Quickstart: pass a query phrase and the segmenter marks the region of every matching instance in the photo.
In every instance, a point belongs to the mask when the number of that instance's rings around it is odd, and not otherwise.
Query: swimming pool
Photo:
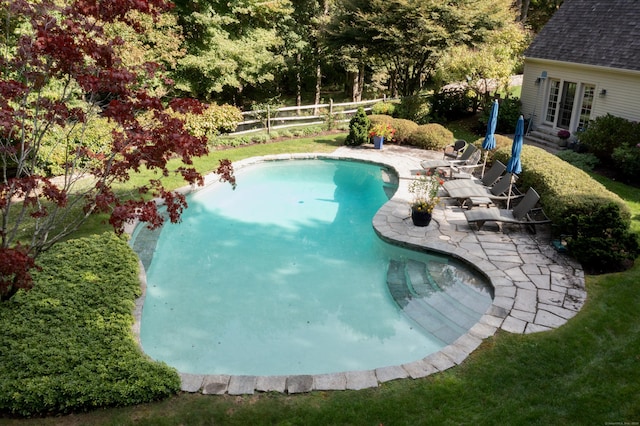
[[[470,329],[491,304],[491,293],[485,281],[466,266],[444,256],[414,252],[381,242],[370,225],[374,214],[394,191],[393,174],[380,166],[350,161],[324,160],[272,161],[238,171],[238,190],[232,191],[228,185],[213,185],[191,195],[181,225],[167,225],[154,234],[140,227],[131,239],[147,270],[147,292],[142,316],[140,337],[145,353],[186,373],[252,375],[314,374],[368,369],[414,361],[442,348]]]

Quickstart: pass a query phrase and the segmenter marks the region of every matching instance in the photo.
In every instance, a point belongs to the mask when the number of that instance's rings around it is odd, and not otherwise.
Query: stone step
[[[459,337],[475,324],[491,305],[491,298],[479,290],[470,287],[462,282],[460,277],[452,276],[452,271],[448,276],[443,272],[447,267],[451,272],[451,266],[437,262],[429,266],[423,262],[413,260],[403,261],[392,260],[389,265],[387,276],[387,285],[394,300],[407,316],[427,331],[445,343],[449,344]],[[434,277],[430,271],[434,271],[438,277]],[[439,279],[443,285],[437,284]]]

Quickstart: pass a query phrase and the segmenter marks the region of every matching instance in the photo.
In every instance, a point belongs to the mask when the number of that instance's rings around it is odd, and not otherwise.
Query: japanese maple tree
[[[99,212],[108,213],[110,223],[118,233],[128,221],[139,219],[154,227],[160,226],[164,219],[158,208],[161,200],[171,221],[176,223],[186,205],[184,195],[165,189],[160,178],[152,180],[124,198],[113,190],[113,183],[129,181],[130,174],[145,168],[158,171],[158,177],[178,172],[188,184],[203,184],[203,178],[192,165],[192,158],[208,153],[206,140],[189,134],[179,113],[200,113],[205,106],[193,99],[173,99],[167,102],[153,95],[145,83],[156,76],[161,67],[153,62],[127,67],[117,54],[124,41],[118,37],[108,37],[103,29],[105,25],[119,21],[138,29],[133,11],[156,17],[172,6],[164,0],[72,0],[0,0],[0,14],[3,18],[0,64],[0,267],[0,300],[9,300],[20,288],[29,289],[33,284],[30,272],[36,265],[37,256],[75,230],[92,214]],[[64,173],[51,178],[41,171],[42,152],[45,141],[54,129],[62,130],[63,138],[58,140],[64,154]],[[83,139],[89,122],[98,118],[110,120],[111,130],[109,143],[97,149]],[[229,161],[223,160],[216,172],[225,180],[235,184],[232,168]],[[181,158],[183,165],[174,171],[168,170],[168,160],[175,157]]]

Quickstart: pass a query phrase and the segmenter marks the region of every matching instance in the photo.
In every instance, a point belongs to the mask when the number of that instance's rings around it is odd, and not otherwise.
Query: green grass
[[[471,143],[480,138],[485,136],[483,135],[478,135],[473,129],[476,124],[477,124],[478,118],[476,115],[465,120],[460,120],[446,124],[448,129],[453,132],[455,139],[461,139],[465,140],[470,143]]]
[[[563,327],[554,331],[530,335],[514,335],[502,332],[487,340],[463,364],[448,371],[422,379],[388,382],[378,388],[360,391],[316,392],[302,395],[258,394],[251,396],[208,396],[196,394],[180,394],[159,402],[121,408],[103,409],[84,414],[28,420],[0,419],[2,425],[203,425],[213,424],[236,425],[339,425],[504,424],[577,425],[640,421],[640,309],[640,264],[633,268],[623,273],[586,277],[588,300],[583,309]],[[273,144],[214,153],[235,160],[251,156],[279,152],[292,152],[287,145]],[[625,199],[633,212],[636,228],[640,211],[640,195],[636,189],[598,177],[610,189]],[[312,144],[309,150],[318,151],[318,147]],[[332,142],[327,144],[327,150],[333,150]]]
[[[627,204],[631,212],[632,219],[631,224],[631,230],[636,233],[640,233],[640,188],[629,186],[617,181],[612,180],[600,175],[591,172],[590,176],[602,184],[609,190],[619,195]]]

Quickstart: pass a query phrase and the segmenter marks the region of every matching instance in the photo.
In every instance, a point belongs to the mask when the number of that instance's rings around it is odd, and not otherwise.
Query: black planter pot
[[[423,226],[428,226],[431,221],[432,217],[432,214],[427,212],[419,211],[412,209],[411,216],[414,225],[416,226],[425,227]]]

